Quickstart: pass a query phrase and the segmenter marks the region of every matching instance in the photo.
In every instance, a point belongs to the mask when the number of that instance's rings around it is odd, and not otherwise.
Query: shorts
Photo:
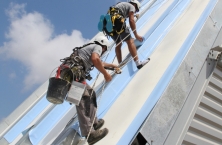
[[[127,29],[126,27],[125,31],[120,34],[121,35],[116,34],[113,36],[110,37],[114,40],[114,42],[117,44],[123,40],[124,41],[130,40],[132,38],[128,27]],[[116,40],[117,39],[119,40]]]

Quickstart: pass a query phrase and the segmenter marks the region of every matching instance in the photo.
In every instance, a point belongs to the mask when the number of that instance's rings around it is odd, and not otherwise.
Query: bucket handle
[[[56,74],[56,78],[58,78],[60,76],[61,66],[61,65],[58,67],[54,68],[51,72],[49,76],[49,80],[51,78],[52,74],[55,69],[58,69],[59,73],[60,74]],[[74,80],[74,74],[72,70],[73,69],[71,69],[68,67],[64,65],[66,68],[70,69],[73,75],[73,82]]]

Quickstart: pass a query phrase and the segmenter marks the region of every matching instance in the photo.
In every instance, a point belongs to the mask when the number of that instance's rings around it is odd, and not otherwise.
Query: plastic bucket
[[[145,39],[143,36],[143,41],[142,42],[138,41],[140,40],[134,39],[134,43],[136,47],[137,48],[138,48],[144,43]]]
[[[68,91],[69,91],[69,89],[71,85],[70,83],[66,81],[59,78],[57,78],[53,77],[49,79],[48,91],[47,92],[46,97],[48,101],[54,104],[59,104],[63,103]]]

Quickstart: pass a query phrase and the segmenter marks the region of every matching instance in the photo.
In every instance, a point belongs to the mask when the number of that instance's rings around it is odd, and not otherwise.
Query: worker
[[[106,63],[101,61],[100,57],[107,51],[109,42],[108,39],[104,36],[100,36],[95,39],[94,43],[90,43],[85,45],[79,49],[74,49],[74,51],[70,57],[65,59],[65,60],[67,64],[73,60],[82,67],[73,67],[72,72],[74,74],[74,80],[79,81],[77,82],[85,83],[86,79],[90,77],[86,74],[90,73],[86,73],[91,71],[92,66],[95,66],[103,75],[106,81],[107,82],[111,81],[112,77],[111,76],[104,68],[113,68],[118,69],[118,65]],[[97,119],[96,115],[97,105],[96,98],[96,94],[94,90],[88,85],[86,83],[86,89],[82,96],[82,97],[78,106],[76,106],[76,107],[81,133],[82,136],[87,137],[89,133],[88,144],[90,145],[95,143],[100,140],[108,134],[108,129],[106,128],[101,129],[104,123],[104,119]],[[64,72],[62,69],[61,73],[61,77],[65,80],[67,80]],[[76,68],[78,68],[81,70],[76,70]],[[94,117],[95,119],[94,123],[93,124]],[[70,78],[72,79],[68,81],[71,81],[73,78]],[[79,73],[74,73],[77,72]],[[91,128],[91,133],[90,131]]]
[[[107,12],[110,14],[105,16],[111,16],[111,18],[107,17],[104,17],[104,16],[99,19],[103,19],[107,22],[103,23],[105,22],[102,20],[98,23],[98,28],[105,32],[108,35],[113,39],[116,44],[116,48],[115,49],[118,62],[119,63],[123,62],[122,61],[122,55],[121,51],[122,41],[126,42],[130,53],[133,58],[136,65],[138,69],[142,68],[143,66],[149,62],[149,60],[140,61],[138,57],[136,47],[130,33],[129,28],[127,28],[125,22],[126,18],[129,18],[129,23],[135,37],[135,38],[141,42],[143,41],[143,37],[142,37],[137,33],[136,26],[134,18],[134,13],[139,12],[140,6],[140,2],[137,0],[130,0],[130,2],[120,2],[115,5],[116,6],[110,7],[109,11]],[[114,24],[110,24],[111,21]]]

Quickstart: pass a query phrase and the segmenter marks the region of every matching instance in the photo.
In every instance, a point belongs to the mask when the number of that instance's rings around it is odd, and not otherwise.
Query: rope
[[[131,35],[132,34],[128,34],[125,38],[124,36],[124,39],[121,40],[116,46],[116,47],[120,45],[121,43],[122,45],[122,43],[127,37]],[[113,63],[116,57],[117,56],[115,56],[112,62]],[[133,32],[137,29],[135,29],[131,32]],[[134,56],[135,59],[136,56],[138,55]],[[117,38],[116,41],[118,40]]]
[[[86,139],[86,142],[88,139],[92,130],[93,125],[95,121],[95,118],[96,118],[96,114],[99,107],[101,101],[102,99],[102,96],[106,83],[104,83],[103,88],[102,88],[102,93],[101,93],[101,96],[99,100],[97,107],[98,106],[95,113],[95,115],[93,119],[92,126],[90,127],[90,130],[89,132]],[[105,81],[104,81],[105,82]]]
[[[102,95],[104,91],[106,83],[105,84],[105,80],[102,87],[101,97],[100,98],[97,106],[98,106],[96,110],[95,115],[93,119],[92,126],[91,124],[90,130],[85,141],[85,143],[88,139],[92,130],[93,124],[94,124],[97,112],[98,109],[101,101],[102,99]],[[95,86],[95,84],[99,76],[100,72],[99,72],[94,83],[92,87],[92,90]],[[124,38],[122,41],[117,44],[117,46],[123,41],[127,38],[126,37],[128,37],[130,34],[129,35]],[[108,55],[106,55],[105,61],[106,60],[108,56],[109,55],[109,52]],[[118,40],[119,34],[118,36],[115,42]],[[92,93],[91,92],[90,97],[92,96],[93,90]],[[136,30],[135,28],[134,32]],[[110,52],[112,50],[108,51]]]
[[[88,139],[92,130],[93,124],[94,124],[97,112],[98,109],[102,98],[102,94],[103,94],[105,88],[106,82],[104,81],[102,88],[101,96],[100,98],[97,106],[98,106],[96,110],[95,115],[93,119],[93,121],[88,134],[85,141],[85,143]],[[92,91],[90,95],[90,97],[91,97],[94,90],[93,90],[95,86],[97,80],[100,74],[100,71],[97,75],[97,76],[94,83],[92,87]],[[120,45],[129,35],[132,35],[130,34],[129,34],[117,44],[116,45],[116,47]],[[122,64],[122,68],[124,66],[133,59],[138,56],[138,54],[136,55],[129,60],[123,65]],[[109,54],[112,49],[111,48],[106,56],[105,60],[106,60]],[[118,39],[120,35],[120,33],[117,38],[114,43],[116,43]],[[134,32],[136,29],[135,27],[135,29],[130,32]],[[148,9],[148,10],[154,7],[155,6],[151,7]],[[113,62],[116,56],[115,56],[112,62]],[[76,132],[74,136],[75,139],[75,136],[77,132]],[[164,1],[164,0],[160,2],[160,3]],[[155,7],[157,5],[156,3]]]
[[[136,55],[130,59],[126,62],[125,61],[124,65],[121,65],[121,63],[118,65],[122,67],[125,66],[125,65],[136,57],[138,56],[138,54]],[[166,0],[163,0],[159,2],[154,5],[153,5],[147,10],[151,10],[149,9],[153,8],[161,3],[165,1]],[[130,35],[132,34],[128,34],[127,36],[116,45],[116,47],[122,43],[129,35]],[[112,62],[113,63],[115,59],[116,56],[115,56]],[[135,29],[130,32],[133,32],[137,29]],[[140,2],[145,1],[143,0]],[[145,4],[148,3],[147,1]],[[131,29],[130,27],[129,29]],[[169,0],[167,0],[167,1],[168,1]],[[169,13],[170,13],[170,12],[169,11]],[[122,60],[122,62],[123,62],[123,61]]]
[[[97,111],[99,107],[102,97],[102,95],[104,91],[106,83],[104,82],[102,89],[101,96],[99,100],[97,109],[96,110],[95,115],[93,119],[92,125],[85,141],[87,141],[92,130],[93,125],[95,121]],[[121,40],[116,46],[116,47],[122,43],[127,37],[131,35],[132,34],[128,34],[125,38],[124,36],[124,39]],[[125,66],[125,65],[136,57],[138,56],[138,54],[136,55],[129,60],[123,65],[122,66],[122,67]],[[97,80],[100,73],[100,71],[97,76],[96,81],[95,81],[93,86],[92,89],[94,88],[95,83]],[[117,38],[114,43],[116,43],[120,35],[120,33]],[[109,54],[112,49],[111,48],[108,54],[105,59],[106,60]],[[130,32],[134,32],[136,29],[135,27],[135,29]],[[164,0],[158,3],[158,4],[164,1]],[[149,9],[154,7],[155,6],[149,8]],[[114,58],[112,62],[114,61],[115,57]],[[156,3],[155,7],[157,5]],[[91,93],[90,97],[92,95]]]
[[[98,108],[99,108],[100,102],[102,98],[103,90],[104,92],[105,84],[106,84],[104,80],[104,82],[102,90],[101,96],[99,100],[99,102],[97,106],[98,106],[96,110],[95,115],[93,119],[92,125],[91,126],[89,132],[85,141],[87,141],[89,137],[92,130],[93,125],[95,121],[96,116]],[[97,75],[96,79],[92,87],[92,91],[90,95],[91,98],[93,91],[93,90],[95,86],[97,80],[101,72],[100,71]],[[108,56],[108,54],[105,59],[106,60]]]
[[[106,85],[105,80],[102,87],[101,97],[100,98],[97,106],[98,106],[96,110],[95,115],[93,119],[92,126],[91,125],[90,130],[85,141],[87,141],[89,137],[92,130],[93,124],[94,124],[97,112],[98,109],[101,101],[103,92],[104,92],[105,86]],[[129,34],[117,44],[116,47],[122,43],[130,34]],[[96,80],[93,85],[92,88],[93,89],[97,80],[99,76],[100,72],[99,72],[97,76]],[[105,60],[106,60],[109,54],[112,49],[110,49],[110,50],[106,56]],[[114,43],[116,43],[120,35],[119,33],[118,36]],[[93,92],[93,90],[90,96],[91,97]],[[137,29],[135,29],[131,32],[133,32]],[[135,55],[134,58],[136,57]],[[123,25],[122,26],[123,28]],[[114,58],[115,60],[115,57]]]
[[[96,115],[97,109],[96,110],[95,114],[92,125],[89,132],[87,136],[87,139],[84,141],[87,141],[90,133],[91,133],[92,127],[93,126]],[[92,87],[92,91],[90,95],[91,98],[93,91],[94,86],[95,88],[95,84],[99,76],[100,72],[97,74],[97,76],[94,83]],[[73,138],[72,142],[74,142],[75,137],[77,133],[77,131],[76,131]]]
[[[88,139],[92,130],[93,125],[95,121],[97,111],[99,107],[102,97],[103,91],[104,93],[105,85],[106,85],[105,81],[104,81],[102,89],[101,96],[99,100],[99,102],[97,106],[98,106],[96,110],[95,115],[93,119],[92,126],[91,125],[90,130],[85,141],[85,143]],[[130,34],[129,34],[117,44],[116,47],[122,43],[129,35],[132,35]],[[123,65],[121,67],[125,66],[125,65],[136,57],[138,56],[138,54],[136,55],[129,60]],[[99,76],[100,72],[99,72],[97,76],[96,80],[93,85],[92,89],[93,89],[97,80]],[[112,49],[110,49],[110,50],[106,56],[105,60],[106,60],[109,54]],[[120,35],[120,33],[117,38],[114,43],[116,43]],[[115,56],[112,62],[113,63],[115,59],[116,56]],[[154,6],[149,8],[149,9],[152,8],[157,5],[157,4],[155,5]],[[135,29],[130,32],[134,32],[136,29],[135,27]],[[164,1],[164,0],[158,3],[158,4],[162,2]],[[91,94],[90,97],[92,94],[91,92]]]
[[[124,36],[124,39],[121,40],[116,46],[116,47],[120,45],[129,35],[130,35],[132,34],[128,34],[125,38]],[[163,0],[158,3],[156,3],[156,4],[151,6],[148,10],[151,10],[149,9],[153,8],[164,1],[166,0]],[[130,61],[139,55],[137,53],[137,55],[133,57],[133,58],[126,62],[128,62]],[[116,43],[117,39],[118,41],[119,36],[118,34],[118,36],[114,43]],[[113,63],[116,57],[117,56],[115,56],[112,62]],[[132,30],[131,31],[131,33],[135,31],[136,29]],[[132,27],[128,27],[130,30],[131,28]],[[149,1],[144,4],[144,5],[149,2]],[[142,2],[145,0],[140,1]],[[111,48],[110,52],[112,50]],[[168,1],[169,0],[167,0],[167,1]],[[138,18],[137,19],[138,21]],[[120,65],[121,65],[121,64],[120,63]]]

